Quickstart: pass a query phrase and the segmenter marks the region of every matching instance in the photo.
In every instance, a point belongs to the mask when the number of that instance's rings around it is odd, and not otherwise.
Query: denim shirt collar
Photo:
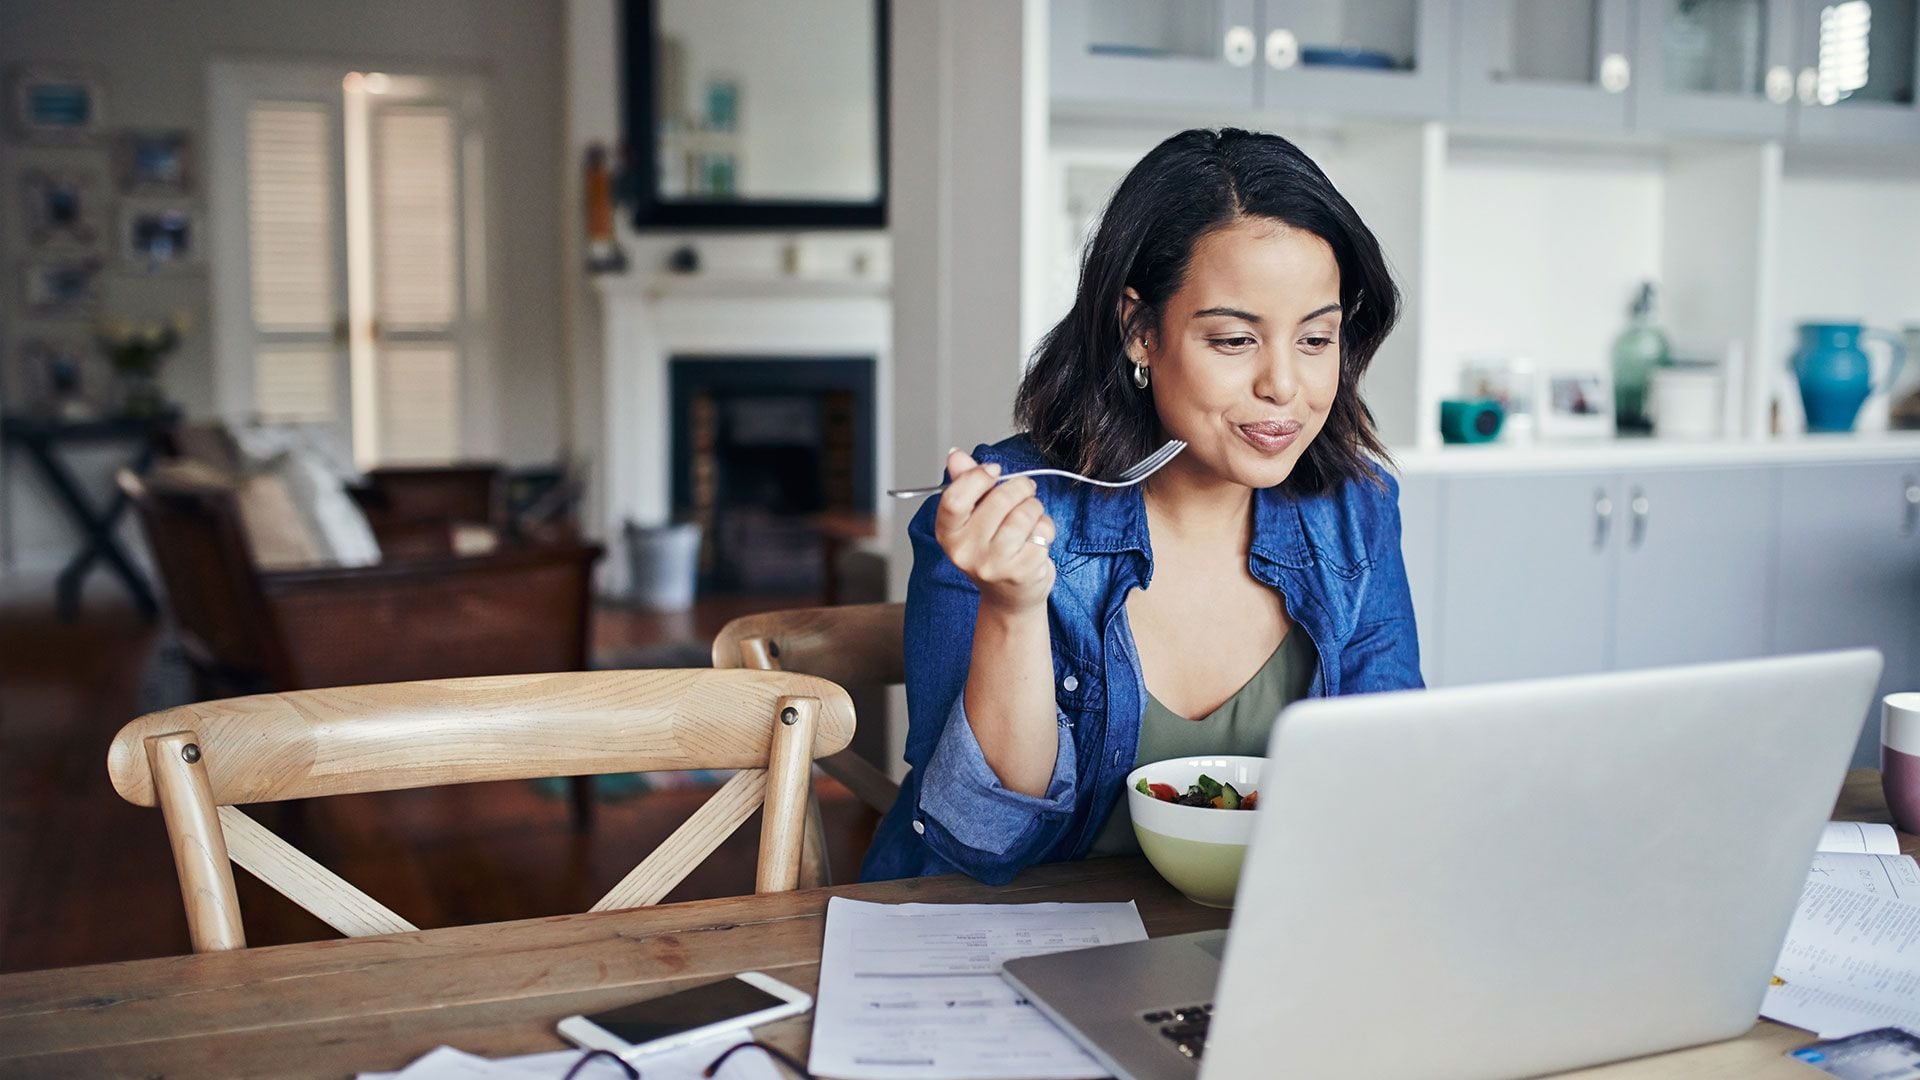
[[[1143,562],[1143,577],[1151,579],[1152,557],[1143,488],[1137,485],[1115,492],[1084,485],[1077,490],[1079,528],[1067,546],[1075,554],[1096,555],[1136,554]],[[1298,499],[1278,486],[1254,491],[1251,549],[1252,560],[1280,568],[1307,570],[1315,563],[1315,546],[1310,542]]]

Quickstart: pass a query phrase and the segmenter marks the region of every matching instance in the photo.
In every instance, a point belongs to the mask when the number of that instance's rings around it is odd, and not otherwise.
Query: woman
[[[1385,453],[1356,388],[1397,315],[1398,295],[1374,237],[1321,171],[1292,144],[1276,135],[1192,129],[1160,143],[1122,181],[1087,249],[1074,308],[1042,342],[1017,394],[1016,417],[1026,434],[946,458],[952,485],[909,524],[915,559],[905,611],[910,772],[864,863],[866,879],[961,871],[994,884],[1035,863],[1136,850],[1121,788],[1135,763],[1200,753],[1263,754],[1274,714],[1294,698],[1421,686],[1416,636],[1400,548],[1396,484],[1373,462]],[[1114,492],[1065,480],[995,482],[1002,473],[1047,465],[1112,477],[1171,437],[1190,445],[1145,484]]]

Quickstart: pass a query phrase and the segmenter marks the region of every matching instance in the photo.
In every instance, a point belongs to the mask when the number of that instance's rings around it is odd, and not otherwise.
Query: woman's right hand
[[[982,602],[1009,614],[1044,606],[1056,575],[1048,549],[1056,535],[1055,525],[1036,496],[1034,481],[1022,478],[995,485],[1002,469],[998,463],[981,466],[969,455],[956,449],[948,453],[947,470],[952,481],[940,499],[934,534],[950,560],[980,591]]]

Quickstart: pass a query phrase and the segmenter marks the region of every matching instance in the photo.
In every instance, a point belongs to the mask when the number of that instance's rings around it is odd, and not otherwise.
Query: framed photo
[[[28,246],[35,249],[62,247],[97,249],[104,238],[105,204],[106,195],[101,175],[91,170],[30,168],[21,172],[22,229]]]
[[[131,194],[143,194],[183,196],[191,193],[192,177],[189,134],[183,130],[146,131],[132,130],[121,132],[115,142],[116,171],[121,191]]]
[[[175,203],[130,203],[122,207],[120,223],[120,250],[123,263],[128,269],[145,273],[169,272],[197,267],[201,264],[200,251],[202,244],[198,212],[188,205]]]
[[[1605,371],[1547,371],[1542,378],[1544,388],[1540,396],[1542,405],[1539,415],[1539,434],[1546,439],[1610,438],[1616,433],[1611,379]]]
[[[23,267],[22,294],[28,315],[49,318],[78,317],[90,314],[99,303],[99,280],[102,262],[98,256],[76,256],[67,258],[45,258],[29,261]]]
[[[1534,436],[1539,405],[1536,399],[1541,389],[1535,366],[1529,358],[1478,358],[1465,361],[1461,369],[1461,396],[1466,399],[1493,399],[1501,405],[1505,418],[1498,439],[1504,442],[1525,442]]]
[[[53,335],[27,335],[18,342],[8,367],[5,390],[9,410],[76,420],[99,414],[108,388],[104,371],[90,340]]]
[[[15,127],[26,138],[48,141],[83,141],[97,135],[103,123],[104,94],[97,80],[78,72],[37,69],[22,69],[14,73],[11,88],[12,111]]]

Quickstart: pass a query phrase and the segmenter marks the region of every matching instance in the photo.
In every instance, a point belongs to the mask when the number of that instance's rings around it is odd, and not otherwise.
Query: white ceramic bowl
[[[1144,854],[1165,879],[1195,902],[1212,907],[1231,907],[1256,812],[1175,805],[1138,791],[1136,786],[1143,777],[1149,783],[1166,783],[1182,794],[1203,774],[1231,786],[1244,795],[1258,790],[1264,757],[1222,755],[1164,760],[1136,767],[1126,779],[1128,805],[1136,835]]]

